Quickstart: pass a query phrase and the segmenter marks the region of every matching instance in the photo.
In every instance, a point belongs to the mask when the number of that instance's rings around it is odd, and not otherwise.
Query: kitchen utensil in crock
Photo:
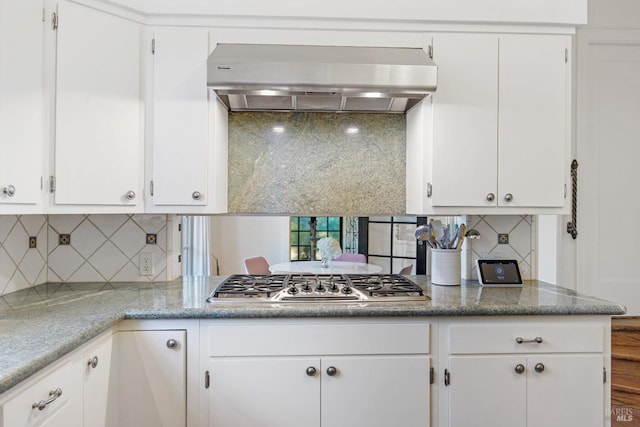
[[[457,250],[461,248],[462,246],[463,241],[467,231],[465,224],[463,222],[458,228],[456,235],[456,240],[454,241],[453,248]]]

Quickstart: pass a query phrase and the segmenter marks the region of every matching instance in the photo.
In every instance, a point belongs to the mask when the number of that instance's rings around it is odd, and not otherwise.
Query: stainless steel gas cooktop
[[[271,275],[233,275],[224,280],[207,299],[208,303],[218,302],[245,302],[249,301],[264,302],[363,302],[388,301],[415,301],[426,300],[427,296],[418,285],[401,275],[383,274],[345,274],[341,275],[321,274],[275,274]]]

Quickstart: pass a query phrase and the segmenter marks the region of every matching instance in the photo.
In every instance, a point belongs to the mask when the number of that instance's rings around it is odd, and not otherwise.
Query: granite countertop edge
[[[171,295],[182,292],[182,287],[187,285],[186,281],[176,281],[157,284],[133,284],[111,285],[112,291],[87,285],[91,290],[73,294],[73,298],[56,300],[48,289],[36,304],[27,304],[18,308],[0,306],[0,327],[7,321],[7,326],[0,332],[0,395],[112,327],[122,320],[185,319],[293,318],[382,317],[432,317],[550,315],[620,315],[626,313],[623,306],[595,298],[580,296],[561,287],[557,290],[540,288],[536,292],[553,292],[569,299],[573,304],[565,303],[529,305],[507,304],[469,305],[449,304],[445,301],[435,306],[431,302],[377,303],[349,305],[327,304],[305,304],[223,303],[190,307],[178,303],[172,304]],[[213,288],[220,280],[208,281],[204,285],[205,293]],[[164,300],[167,306],[155,307],[156,300]],[[459,288],[444,292],[461,292]],[[184,300],[181,293],[175,299]],[[12,322],[16,322],[19,326],[14,328]]]

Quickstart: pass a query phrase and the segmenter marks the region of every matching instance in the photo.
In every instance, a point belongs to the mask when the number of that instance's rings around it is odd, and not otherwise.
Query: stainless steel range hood
[[[208,60],[208,87],[214,90],[231,111],[275,111],[372,112],[403,113],[436,89],[437,67],[421,48],[388,48],[276,45],[218,44]]]

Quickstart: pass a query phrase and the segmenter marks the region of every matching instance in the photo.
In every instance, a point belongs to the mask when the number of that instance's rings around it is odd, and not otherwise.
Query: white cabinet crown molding
[[[442,2],[435,0],[427,0],[417,3],[412,0],[401,0],[391,5],[383,0],[372,0],[368,2],[342,2],[338,0],[329,0],[315,5],[304,2],[292,2],[284,0],[277,0],[266,2],[259,0],[249,0],[242,2],[214,2],[203,0],[188,0],[177,2],[170,0],[110,0],[109,4],[115,4],[150,15],[200,16],[204,15],[225,16],[234,18],[255,17],[316,18],[344,20],[391,20],[413,22],[419,21],[442,22],[465,22],[500,23],[504,22],[526,24],[580,25],[587,23],[587,0],[571,0],[560,2],[549,0],[534,3],[524,0],[494,0],[490,3],[465,0],[458,2]]]

